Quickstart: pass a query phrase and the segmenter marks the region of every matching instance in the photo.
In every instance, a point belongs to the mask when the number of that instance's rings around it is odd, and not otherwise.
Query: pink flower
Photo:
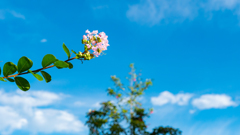
[[[97,47],[101,47],[102,45],[102,43],[97,43],[96,45]]]
[[[105,37],[107,35],[103,32],[100,32],[99,35],[101,37]]]
[[[94,56],[98,57],[100,54],[101,53],[95,52],[93,52]]]
[[[93,53],[97,58],[100,54],[100,52],[98,52],[98,47],[92,47],[93,52],[94,51]]]
[[[90,34],[90,31],[88,29],[84,32]]]
[[[150,111],[151,115],[153,112],[154,111]]]
[[[136,81],[136,78],[134,78],[133,81]]]
[[[92,43],[92,47],[93,53],[97,58],[101,53],[102,51],[107,50],[107,47],[110,46],[108,43],[109,42],[107,38],[109,37],[103,32],[100,32],[98,35],[98,30],[96,30],[92,31],[92,33],[87,29],[85,32],[87,33],[87,37],[85,34],[83,37],[84,40],[88,39],[92,41],[91,42],[91,44],[86,44],[86,45],[89,49],[90,48]],[[98,42],[94,40],[95,36],[96,38],[100,38],[101,40],[101,42]]]
[[[91,33],[93,34],[97,34],[98,32],[98,30],[96,30]]]
[[[92,50],[95,52],[97,52],[98,47],[92,47]]]
[[[92,33],[88,34],[87,33],[87,38],[88,36],[90,40],[91,39],[94,37],[90,34]]]
[[[94,46],[96,43],[96,41],[93,40],[92,43]]]
[[[116,96],[117,99],[120,97]]]
[[[91,46],[92,45],[86,44],[87,48],[90,48]]]
[[[88,38],[87,37],[86,35],[83,35],[83,38],[84,40]]]

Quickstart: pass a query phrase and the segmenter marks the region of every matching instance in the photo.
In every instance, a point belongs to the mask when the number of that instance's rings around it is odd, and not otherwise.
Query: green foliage
[[[10,82],[15,82],[15,80],[11,78],[5,78]]]
[[[17,65],[18,69],[18,73],[21,73],[28,70],[33,66],[33,62],[28,58],[24,56],[20,58]]]
[[[77,56],[70,59],[71,55],[69,50],[65,44],[63,42],[63,49],[66,53],[68,57],[68,58],[66,61],[58,60],[54,55],[50,54],[45,55],[42,60],[42,68],[35,70],[31,70],[29,69],[33,66],[33,62],[30,59],[25,56],[21,57],[18,61],[17,67],[14,63],[10,62],[5,63],[3,67],[3,76],[5,77],[0,77],[0,81],[8,82],[5,80],[7,80],[10,82],[15,82],[16,84],[21,90],[26,91],[30,89],[30,85],[28,81],[25,79],[21,77],[17,77],[20,75],[31,73],[34,77],[40,81],[43,81],[43,77],[48,84],[52,79],[51,75],[44,71],[41,71],[42,70],[56,66],[58,69],[67,68],[71,69],[73,68],[73,64],[67,61],[69,61],[75,59],[85,60],[89,58],[89,51],[85,52],[79,52],[79,54],[72,50],[76,55]],[[41,72],[42,76],[36,73],[40,71]],[[18,72],[18,73],[14,75],[13,75],[17,70]],[[1,67],[0,69],[0,76],[1,74]],[[80,55],[81,53],[81,57]]]
[[[141,77],[141,73],[136,75],[134,64],[130,65],[131,70],[130,74],[130,78],[126,77],[131,84],[127,87],[122,84],[120,79],[115,76],[110,76],[115,85],[116,89],[108,88],[107,91],[108,95],[115,97],[117,99],[117,103],[113,103],[109,101],[101,103],[101,108],[98,110],[90,110],[87,115],[88,120],[85,124],[88,126],[90,131],[90,135],[122,135],[120,134],[129,135],[182,135],[180,130],[169,127],[158,127],[154,129],[152,133],[146,131],[147,127],[144,118],[149,117],[153,110],[151,107],[148,112],[143,108],[141,102],[140,104],[139,99],[144,93],[144,91],[148,89],[152,84],[151,79],[146,79],[144,82]],[[123,122],[126,124],[121,124]]]
[[[71,69],[73,68],[73,64],[69,62],[67,62],[69,66],[68,68]]]
[[[83,52],[76,53],[76,52],[72,50],[73,53],[77,55],[76,56],[72,58],[70,58],[71,56],[70,52],[66,45],[63,42],[63,49],[67,55],[68,57],[68,59],[64,61],[60,60],[57,59],[54,55],[50,54],[45,55],[42,60],[42,68],[35,70],[31,70],[29,69],[33,66],[33,62],[30,59],[25,56],[21,57],[18,62],[16,67],[16,65],[14,63],[10,62],[5,63],[3,67],[3,76],[5,77],[0,77],[0,81],[8,82],[7,81],[7,80],[10,82],[15,82],[16,84],[21,90],[26,91],[30,89],[30,85],[28,81],[25,79],[21,77],[18,77],[18,76],[30,73],[37,79],[40,81],[43,81],[43,76],[45,80],[48,83],[52,80],[51,75],[44,71],[41,71],[48,68],[57,67],[58,69],[67,68],[71,69],[73,68],[73,64],[68,61],[76,59],[83,60],[91,60],[89,59],[93,58],[93,54],[89,54],[91,53],[87,50]],[[41,72],[42,76],[36,73]],[[19,72],[17,74],[13,74],[17,71]],[[0,69],[0,76],[1,74],[1,67]]]
[[[54,65],[55,66],[60,69],[63,68],[68,68],[69,66],[69,64],[67,62],[58,60],[58,61],[55,62]]]
[[[33,73],[31,70],[28,70],[34,77],[40,81],[43,81],[43,79],[41,75]]]
[[[0,81],[8,82],[6,80],[5,81],[3,77],[0,77]]]
[[[26,91],[30,89],[30,85],[28,81],[25,79],[21,77],[15,77],[15,82],[17,85],[21,90]]]
[[[63,48],[66,53],[68,57],[68,59],[69,59],[71,55],[70,56],[70,52],[66,45],[63,43]]]
[[[40,71],[44,78],[47,83],[51,81],[51,74],[50,76],[47,72],[43,71]]]
[[[50,65],[56,61],[57,61],[56,57],[55,56],[51,54],[48,54],[44,56],[42,60],[42,67],[44,68]]]
[[[3,74],[6,78],[6,76],[14,74],[17,70],[17,66],[13,63],[12,62],[8,62],[4,64],[3,70]]]
[[[177,129],[175,129],[171,127],[157,127],[159,128],[154,128],[152,133],[148,134],[149,135],[177,135],[182,134],[180,133],[182,132]]]

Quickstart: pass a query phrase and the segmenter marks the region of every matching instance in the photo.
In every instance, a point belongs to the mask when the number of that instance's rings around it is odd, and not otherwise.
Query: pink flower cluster
[[[98,30],[93,31],[91,32],[88,30],[86,30],[87,35],[83,35],[83,40],[87,40],[90,41],[86,43],[86,45],[89,50],[90,47],[93,51],[94,56],[98,57],[101,53],[102,51],[107,50],[108,45],[109,46],[107,37],[108,39],[108,37],[104,32],[100,32],[98,35]]]

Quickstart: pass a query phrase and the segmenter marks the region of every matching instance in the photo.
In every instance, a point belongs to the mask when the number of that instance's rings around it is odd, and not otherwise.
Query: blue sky
[[[52,75],[53,81],[48,83],[38,81],[30,75],[24,75],[31,83],[31,89],[27,92],[21,92],[15,84],[0,82],[0,133],[6,135],[36,135],[71,135],[88,134],[87,129],[84,125],[86,112],[90,109],[99,108],[98,103],[108,100],[115,100],[106,94],[106,89],[114,86],[109,77],[116,74],[127,85],[127,81],[123,79],[128,75],[130,63],[134,63],[138,71],[142,70],[143,78],[154,78],[154,85],[146,91],[142,101],[147,109],[153,107],[155,111],[150,118],[146,119],[150,130],[154,127],[161,125],[165,126],[170,125],[183,131],[183,135],[238,135],[240,122],[239,112],[240,96],[240,37],[240,2],[236,0],[153,0],[133,0],[129,1],[105,0],[60,1],[54,0],[29,1],[25,0],[1,0],[0,5],[0,39],[1,43],[0,66],[9,61],[16,63],[21,56],[28,56],[34,63],[32,70],[41,67],[41,60],[45,54],[54,54],[58,59],[65,60],[66,56],[62,48],[63,41],[71,49],[78,51],[84,50],[81,41],[86,29],[104,31],[108,36],[110,46],[105,55],[83,63],[77,60],[72,62],[75,68],[58,70],[54,68],[46,71]]]

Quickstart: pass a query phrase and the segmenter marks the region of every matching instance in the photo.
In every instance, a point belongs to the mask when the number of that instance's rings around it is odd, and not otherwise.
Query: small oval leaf
[[[41,75],[42,74],[44,78],[47,83],[51,81],[51,77],[47,72],[43,71],[41,71]]]
[[[17,65],[18,69],[19,74],[20,73],[26,71],[32,67],[33,63],[30,59],[24,56],[20,58]]]
[[[68,68],[69,66],[69,64],[67,62],[63,61],[59,61],[61,60],[57,61],[54,63],[54,67],[55,66],[58,68]]]
[[[51,54],[46,54],[48,55],[45,55],[42,61],[42,67],[44,68],[50,65],[56,61],[57,61],[56,57],[55,56]]]
[[[69,62],[67,62],[69,65],[69,67],[67,68],[72,69],[73,68],[73,64]]]
[[[17,67],[14,63],[10,62],[8,62],[4,64],[3,70],[3,74],[6,78],[8,75],[14,74],[17,70]]]
[[[0,77],[0,81],[8,82],[6,80],[5,81],[3,77]]]
[[[15,80],[11,78],[6,78],[7,80],[11,82],[15,82]]]
[[[15,82],[17,85],[21,90],[26,91],[30,89],[30,85],[28,81],[25,79],[21,77],[15,77]]]
[[[75,54],[77,54],[74,50],[70,50]]]
[[[70,57],[70,52],[66,45],[65,44],[64,42],[63,44],[63,48],[66,53],[68,57],[69,60]]]
[[[33,73],[31,70],[28,70],[34,77],[40,81],[43,81],[43,79],[41,75]]]

